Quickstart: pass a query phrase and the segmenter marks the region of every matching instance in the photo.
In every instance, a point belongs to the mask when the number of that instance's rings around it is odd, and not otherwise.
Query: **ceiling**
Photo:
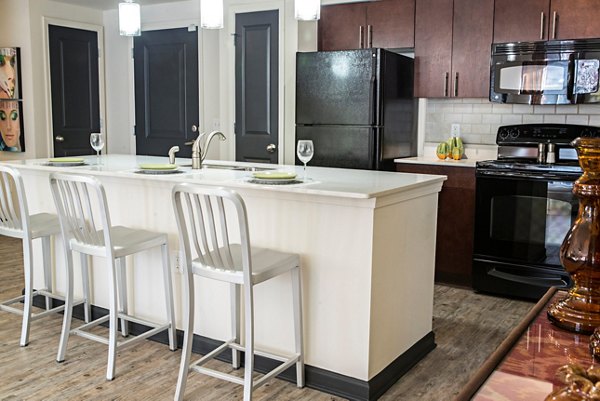
[[[118,3],[123,1],[121,0],[53,0],[58,2],[76,5],[101,10],[117,9]],[[180,1],[182,0],[135,0],[136,2],[141,4],[142,6],[147,5],[165,3]]]

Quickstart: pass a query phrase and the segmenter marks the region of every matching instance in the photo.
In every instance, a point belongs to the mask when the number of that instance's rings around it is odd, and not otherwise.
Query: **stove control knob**
[[[510,137],[511,139],[515,139],[519,137],[519,130],[515,128],[510,130]]]
[[[498,136],[499,134],[500,139],[504,140],[508,138],[509,134],[509,130],[505,128],[500,129]]]

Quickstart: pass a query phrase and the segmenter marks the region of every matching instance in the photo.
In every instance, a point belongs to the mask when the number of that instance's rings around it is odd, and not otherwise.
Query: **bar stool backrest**
[[[104,188],[96,178],[90,176],[54,173],[50,177],[51,188],[66,245],[74,240],[82,244],[107,248],[107,257],[112,253],[112,242],[110,238],[110,220]]]
[[[202,265],[219,269],[232,270],[243,270],[244,280],[251,278],[251,271],[250,248],[246,207],[244,201],[236,192],[220,187],[213,187],[185,184],[179,184],[173,188],[173,200],[180,239],[184,253],[184,264],[189,267],[193,258],[191,251],[192,245],[196,255]],[[236,211],[239,228],[242,262],[242,266],[235,266],[231,250],[232,241],[227,225],[227,215],[224,201],[230,201]]]
[[[20,172],[10,167],[0,164],[0,234],[7,235],[13,237],[24,238],[30,235],[29,214],[25,194],[23,182]],[[15,201],[18,203],[16,206]]]

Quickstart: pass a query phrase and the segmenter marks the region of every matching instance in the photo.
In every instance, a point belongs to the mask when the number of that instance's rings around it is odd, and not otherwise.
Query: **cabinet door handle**
[[[448,97],[449,93],[448,87],[449,79],[449,72],[447,72],[445,73],[444,84],[444,97]]]
[[[360,49],[364,48],[364,44],[363,40],[364,34],[363,29],[364,31],[363,25],[359,26],[359,47]]]
[[[457,71],[455,75],[454,90],[454,96],[457,97],[458,95],[458,90],[459,74]]]
[[[368,48],[372,48],[373,47],[372,43],[373,35],[373,27],[372,25],[368,25],[367,30],[367,38]]]
[[[540,40],[543,40],[544,38],[544,27],[545,15],[543,11],[541,12],[540,25]]]
[[[552,39],[556,39],[557,23],[557,13],[555,10],[553,13],[553,20],[552,35]]]

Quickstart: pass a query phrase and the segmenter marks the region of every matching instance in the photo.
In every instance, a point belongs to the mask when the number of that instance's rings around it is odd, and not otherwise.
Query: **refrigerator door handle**
[[[376,109],[375,111],[376,102],[375,104],[376,96],[376,77],[377,76],[373,75],[370,80],[369,104],[370,116],[370,124],[376,124],[375,119],[375,115]]]

